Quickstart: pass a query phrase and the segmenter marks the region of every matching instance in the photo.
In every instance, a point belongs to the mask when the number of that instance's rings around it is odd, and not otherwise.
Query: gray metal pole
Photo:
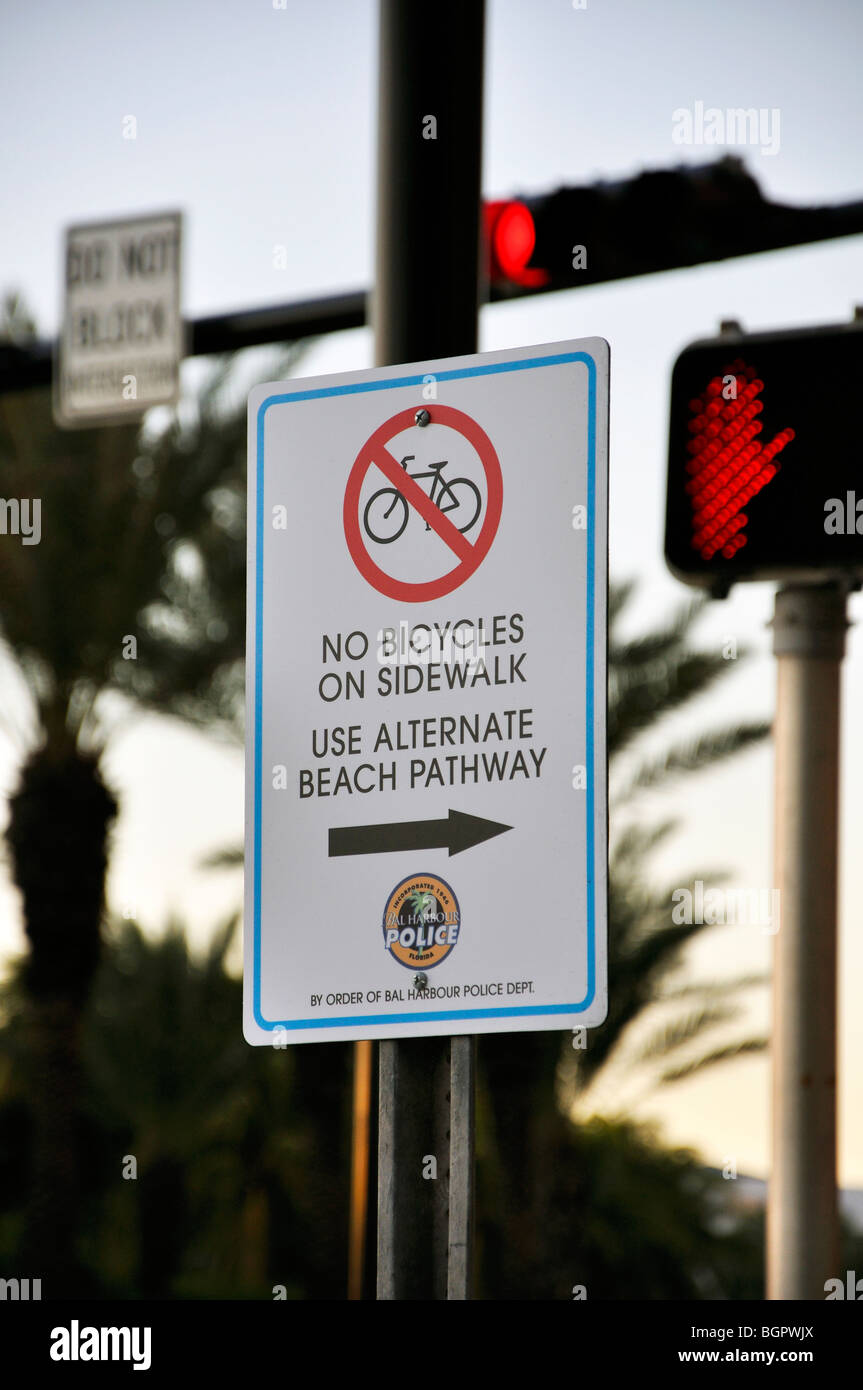
[[[780,925],[774,939],[772,1046],[772,1164],[768,1194],[767,1233],[767,1298],[777,1300],[823,1299],[826,1279],[840,1277],[836,1172],[836,1063],[837,975],[836,920],[840,712],[840,678],[847,624],[845,592],[837,586],[784,588],[776,594],[772,647],[777,660],[777,703],[774,730],[775,756],[775,886],[779,889]]]
[[[376,359],[379,365],[476,351],[478,307],[480,300],[480,206],[484,30],[484,0],[440,0],[431,12],[413,0],[380,0],[378,183],[375,281],[372,304]]]
[[[480,205],[484,34],[484,0],[439,0],[432,11],[412,0],[380,0],[377,242],[376,273],[372,310],[377,364],[381,365],[475,352],[480,294]],[[381,1042],[378,1177],[378,1299],[469,1299],[472,1249],[474,1039],[428,1038]],[[435,1158],[437,1177],[422,1176]]]
[[[453,1037],[450,1041],[450,1151],[447,1279],[447,1299],[452,1300],[467,1300],[471,1297],[474,1223],[474,1121],[476,1037]]]

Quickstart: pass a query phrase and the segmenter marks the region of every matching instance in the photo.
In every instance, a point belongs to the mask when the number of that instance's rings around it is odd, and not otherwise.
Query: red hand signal
[[[763,426],[756,418],[764,408],[758,397],[765,387],[753,368],[737,358],[724,377],[714,377],[701,395],[690,402],[692,439],[686,447],[691,457],[685,468],[691,477],[685,486],[692,503],[692,546],[708,561],[719,551],[728,560],[747,542],[743,532],[749,518],[742,509],[778,472],[776,457],[796,435],[792,428],[781,430],[767,446],[756,440]]]

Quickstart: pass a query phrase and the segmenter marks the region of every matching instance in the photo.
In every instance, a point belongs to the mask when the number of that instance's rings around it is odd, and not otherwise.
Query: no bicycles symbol
[[[434,404],[429,410],[427,424],[445,426],[461,435],[473,448],[482,464],[486,488],[484,515],[481,491],[472,479],[447,474],[447,459],[419,463],[415,454],[408,453],[398,460],[387,446],[407,429],[415,429],[421,441],[429,436],[419,424],[414,406],[391,417],[370,436],[357,456],[348,479],[344,502],[344,530],[349,551],[359,572],[380,594],[407,602],[419,602],[441,598],[463,584],[477,569],[493,544],[501,516],[503,488],[500,465],[495,449],[483,429],[467,414],[452,407]],[[436,577],[416,583],[389,573],[373,556],[384,557],[393,552],[386,549],[401,538],[407,529],[413,510],[425,524],[425,530],[435,532],[458,562]],[[387,483],[362,499],[363,483],[373,465],[383,473]]]

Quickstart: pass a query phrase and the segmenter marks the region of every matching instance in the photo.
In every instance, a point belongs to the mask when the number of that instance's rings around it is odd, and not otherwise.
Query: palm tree
[[[479,1106],[486,1130],[480,1140],[489,1221],[494,1225],[496,1211],[507,1225],[506,1239],[493,1243],[502,1286],[510,1297],[547,1296],[528,1292],[546,1287],[548,1233],[563,1156],[574,1142],[569,1112],[574,1102],[627,1047],[637,1024],[654,1011],[672,1012],[632,1060],[666,1082],[764,1045],[761,1039],[743,1038],[722,1046],[710,1046],[680,1067],[670,1064],[680,1050],[736,1016],[735,996],[754,980],[747,978],[675,989],[670,981],[687,946],[709,927],[699,923],[676,925],[671,920],[671,889],[659,892],[646,881],[645,858],[674,825],[646,826],[639,823],[638,793],[696,772],[760,742],[770,730],[764,723],[748,723],[717,729],[687,742],[671,744],[661,756],[644,759],[612,800],[612,824],[621,826],[612,838],[609,861],[609,1014],[602,1027],[590,1031],[589,1046],[577,1050],[556,1032],[485,1036],[478,1041],[482,1090]],[[628,583],[612,586],[609,598],[609,669],[608,736],[610,767],[614,771],[624,753],[637,756],[640,737],[721,680],[731,668],[720,652],[699,651],[691,646],[691,631],[705,600],[685,603],[667,624],[631,640],[617,635],[635,586]]]
[[[76,1135],[80,1087],[80,1023],[98,963],[109,835],[118,802],[102,778],[101,765],[108,740],[137,703],[217,727],[233,727],[242,698],[244,547],[245,410],[236,402],[226,406],[231,363],[220,359],[194,402],[183,405],[161,430],[131,426],[61,432],[53,422],[46,392],[22,392],[0,396],[0,490],[4,498],[40,500],[41,537],[36,545],[5,535],[0,550],[0,651],[8,683],[17,682],[17,699],[4,700],[5,729],[16,741],[22,761],[19,783],[12,795],[6,837],[13,880],[20,891],[30,953],[27,972],[32,1048],[38,1058],[32,1196],[25,1256],[57,1290],[75,1272],[74,1215],[79,1178]],[[6,296],[0,338],[20,341],[33,332],[20,298]],[[288,371],[299,351],[290,348],[279,369]]]
[[[751,976],[678,988],[668,982],[689,943],[711,927],[709,923],[675,924],[671,919],[672,887],[648,888],[642,869],[650,852],[676,828],[677,820],[644,826],[639,805],[639,793],[669,784],[729,758],[765,740],[771,726],[763,721],[731,725],[669,745],[659,756],[641,757],[635,770],[611,798],[618,830],[612,841],[609,866],[609,974],[613,968],[615,986],[606,1023],[592,1034],[591,1046],[576,1053],[575,1089],[582,1092],[625,1048],[634,1023],[650,1008],[668,1014],[656,1031],[629,1059],[660,1067],[659,1082],[670,1083],[722,1061],[764,1047],[763,1039],[740,1039],[719,1048],[712,1043],[681,1065],[675,1062],[678,1052],[739,1014],[734,998],[742,990],[763,981]],[[713,686],[734,668],[720,652],[697,651],[690,646],[692,629],[707,601],[702,596],[683,604],[667,626],[635,640],[618,640],[615,630],[634,591],[631,583],[613,587],[610,601],[609,682],[609,756],[612,766],[637,743],[640,735]],[[713,882],[723,877],[715,870]]]
[[[85,1036],[86,1112],[94,1128],[93,1154],[112,1154],[114,1169],[98,1190],[88,1257],[124,1292],[147,1298],[179,1296],[267,1296],[272,1208],[278,1211],[280,1231],[272,1230],[274,1246],[281,1231],[303,1237],[303,1193],[310,1183],[309,1142],[299,1110],[295,1057],[269,1049],[248,1049],[237,1023],[241,1010],[241,982],[224,968],[238,922],[236,914],[219,928],[201,957],[191,954],[182,925],[173,921],[159,939],[147,939],[134,922],[113,923],[88,1014]],[[282,1283],[301,1284],[305,1272],[296,1258],[283,1272]],[[135,1180],[118,1183],[121,1156],[135,1159]],[[126,1234],[118,1249],[111,1232],[118,1229]]]

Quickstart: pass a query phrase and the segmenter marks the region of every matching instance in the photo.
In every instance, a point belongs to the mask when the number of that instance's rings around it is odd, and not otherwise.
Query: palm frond
[[[608,725],[609,757],[617,755],[649,727],[654,727],[668,715],[707,691],[729,671],[729,664],[718,654],[690,651],[683,651],[672,658],[662,659],[640,668],[611,670],[609,680]]]
[[[709,1029],[730,1021],[739,1011],[727,1003],[697,1008],[659,1027],[638,1050],[638,1061],[653,1061],[665,1057],[691,1042],[698,1036]]]
[[[752,1037],[714,1050],[682,1066],[663,1071],[660,1078],[662,1083],[669,1084],[690,1078],[697,1073],[709,1067],[744,1056],[764,1052],[768,1046],[768,1040],[760,1037]]]
[[[738,993],[753,988],[761,987],[770,982],[770,973],[759,973],[727,977],[715,982],[693,983],[663,991],[660,1002],[683,1001],[693,999],[705,1000]]]
[[[610,847],[609,853],[610,865],[616,871],[622,871],[625,867],[639,865],[646,855],[678,826],[678,819],[668,818],[657,824],[646,826],[636,823],[630,824],[618,831]]]
[[[700,595],[688,600],[679,606],[669,622],[664,626],[637,637],[619,642],[613,633],[609,642],[609,664],[620,670],[642,667],[683,649],[689,637],[692,626],[707,604],[705,598]],[[615,616],[622,610],[620,606]]]
[[[244,849],[242,845],[223,848],[213,852],[202,858],[199,862],[199,867],[203,869],[227,869],[242,866],[244,862]]]
[[[773,726],[765,720],[713,730],[672,746],[655,759],[643,763],[625,789],[618,794],[619,800],[626,800],[636,792],[654,787],[676,776],[698,771],[735,755],[768,737]]]
[[[608,592],[608,627],[613,628],[635,591],[636,585],[634,580],[610,581]]]

